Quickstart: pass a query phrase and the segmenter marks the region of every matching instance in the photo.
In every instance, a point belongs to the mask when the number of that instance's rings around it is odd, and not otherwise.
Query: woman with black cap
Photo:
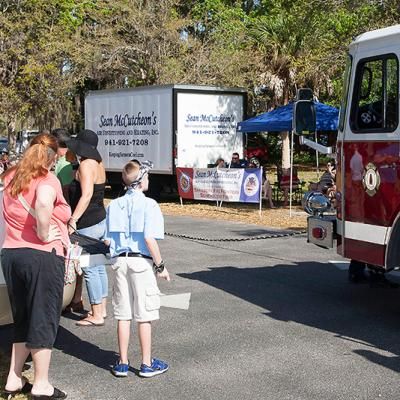
[[[105,220],[106,214],[104,206],[104,196],[106,175],[101,156],[97,150],[98,138],[97,134],[90,130],[83,130],[73,139],[67,142],[68,148],[76,154],[79,164],[75,179],[70,185],[69,192],[69,197],[72,210],[72,215],[68,224],[70,233],[76,230],[81,234],[98,239],[103,239],[105,231]],[[91,306],[91,310],[86,317],[77,323],[78,326],[99,326],[104,325],[104,318],[106,314],[106,298],[108,294],[108,279],[104,264],[83,268],[83,273]],[[81,302],[81,291],[77,290],[70,307],[74,312],[84,308]]]

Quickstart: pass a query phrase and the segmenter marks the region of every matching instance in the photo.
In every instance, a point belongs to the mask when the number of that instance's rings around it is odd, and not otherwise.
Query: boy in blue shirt
[[[137,322],[142,361],[139,373],[140,377],[151,377],[168,371],[168,364],[151,356],[151,335],[152,321],[159,319],[160,297],[160,292],[157,285],[156,276],[170,281],[170,277],[161,256],[157,241],[164,238],[164,220],[158,204],[152,199],[148,198],[142,193],[148,189],[148,171],[153,165],[149,162],[130,161],[123,167],[122,178],[128,189],[124,196],[111,201],[107,210],[106,223],[107,227],[106,236],[110,246],[110,253],[112,257],[117,257],[116,262],[112,267],[114,271],[114,282],[112,303],[115,317],[118,321],[118,341],[120,358],[112,368],[112,372],[115,376],[122,377],[127,376],[129,368],[128,351],[130,328],[132,318]]]

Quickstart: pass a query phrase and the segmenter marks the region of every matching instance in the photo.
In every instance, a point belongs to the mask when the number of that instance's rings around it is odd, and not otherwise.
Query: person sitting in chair
[[[318,191],[330,198],[335,198],[336,188],[335,180],[336,178],[336,170],[334,162],[328,162],[325,171],[318,182],[309,184],[309,191]]]
[[[239,156],[239,153],[235,152],[233,154],[232,152],[232,157],[231,161],[230,168],[246,168],[247,166],[247,161],[245,160],[241,160]]]
[[[223,158],[218,158],[215,163],[214,166],[214,167],[219,168],[226,168],[226,164]]]

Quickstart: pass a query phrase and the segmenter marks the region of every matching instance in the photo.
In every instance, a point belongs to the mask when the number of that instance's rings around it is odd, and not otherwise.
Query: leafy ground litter
[[[263,206],[260,216],[258,204],[228,203],[223,203],[221,207],[217,207],[215,202],[197,202],[184,200],[182,205],[178,202],[161,202],[160,206],[164,215],[190,216],[198,218],[217,220],[225,220],[245,223],[277,228],[299,230],[305,229],[307,224],[307,215],[299,205],[292,206],[292,213],[291,217],[289,207],[278,206],[277,208],[271,210],[263,201]]]

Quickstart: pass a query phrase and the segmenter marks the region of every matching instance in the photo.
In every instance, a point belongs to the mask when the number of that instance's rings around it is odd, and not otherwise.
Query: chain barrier
[[[178,238],[193,240],[201,241],[218,242],[226,242],[256,240],[269,239],[287,237],[298,236],[303,235],[308,232],[304,230],[302,231],[297,231],[282,233],[273,233],[265,235],[261,235],[252,237],[240,238],[208,238],[196,237],[183,234],[178,234],[169,232],[165,232],[165,235]]]

